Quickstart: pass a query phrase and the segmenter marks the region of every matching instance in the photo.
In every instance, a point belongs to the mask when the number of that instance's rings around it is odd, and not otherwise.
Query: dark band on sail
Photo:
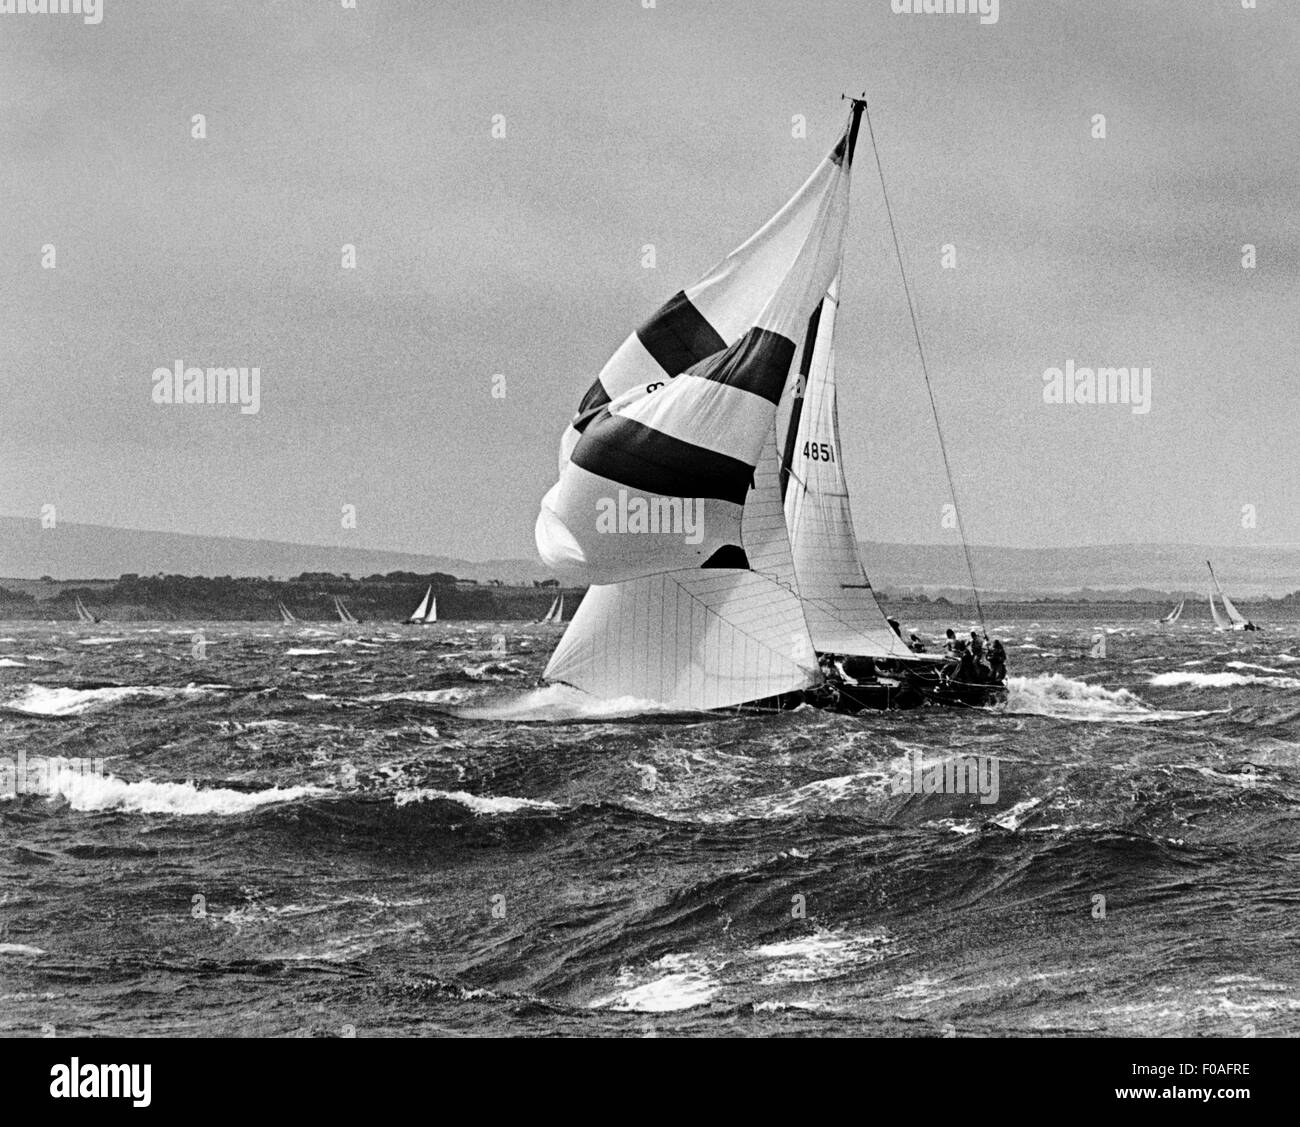
[[[572,424],[575,429],[582,433],[597,414],[612,400],[598,376],[579,404],[578,412]]]
[[[678,439],[631,419],[603,410],[593,417],[572,453],[572,462],[589,472],[644,493],[670,497],[719,499],[741,506],[745,503],[754,469],[743,461]]]
[[[793,399],[790,419],[783,448],[779,477],[780,495],[783,501],[786,495],[793,461],[795,453],[803,406],[808,392],[808,378],[818,333],[820,318],[824,303],[824,298],[815,308],[809,320],[799,370],[800,377],[799,392]]]
[[[795,351],[795,343],[775,332],[757,327],[751,329],[724,353],[705,360],[690,371],[689,375],[739,388],[766,399],[774,404],[778,403],[786,382]]]
[[[726,343],[688,298],[684,291],[679,291],[635,331],[640,342],[669,376],[679,375],[704,359],[726,348]]]

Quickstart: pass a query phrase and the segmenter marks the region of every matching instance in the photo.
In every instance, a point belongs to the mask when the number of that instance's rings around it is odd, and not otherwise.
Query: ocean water
[[[558,629],[512,625],[293,627],[247,624],[0,625],[0,766],[26,756],[27,773],[0,802],[0,1035],[789,1035],[841,1033],[922,1036],[1081,1034],[1296,1036],[1300,1020],[1300,625],[1224,636],[1201,623],[989,621],[1011,657],[1010,701],[996,712],[929,710],[892,714],[676,715],[635,700],[598,704],[538,680]],[[985,794],[928,792],[945,763],[972,758]],[[1107,657],[1088,656],[1095,633],[1106,633]],[[947,622],[907,624],[937,634]]]

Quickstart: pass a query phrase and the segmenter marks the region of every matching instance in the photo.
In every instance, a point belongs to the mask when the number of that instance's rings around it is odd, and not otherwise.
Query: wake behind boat
[[[561,477],[543,499],[535,528],[538,551],[547,566],[592,585],[551,657],[544,677],[605,699],[636,697],[686,709],[811,704],[853,710],[932,703],[978,705],[1004,698],[1005,654],[993,662],[978,635],[940,655],[919,654],[884,617],[860,558],[842,464],[836,393],[834,345],[849,199],[849,171],[866,103],[854,98],[844,134],[801,189],[768,223],[692,286],[674,295],[619,347],[583,398],[561,441]]]

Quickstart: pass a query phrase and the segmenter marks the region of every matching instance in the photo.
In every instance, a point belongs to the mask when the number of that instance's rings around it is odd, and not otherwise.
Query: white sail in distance
[[[1177,622],[1182,615],[1186,600],[1182,600],[1172,611],[1161,619],[1161,623],[1171,624]]]
[[[1222,621],[1215,611],[1214,616],[1216,624],[1226,628],[1240,629],[1246,626],[1248,621],[1232,603],[1220,585],[1209,561],[1206,561],[1214,586],[1218,593],[1228,617],[1228,621]],[[1211,602],[1212,612],[1214,611],[1213,596],[1211,594]]]
[[[432,586],[430,585],[425,595],[415,610],[405,621],[409,624],[424,623],[432,602]]]
[[[855,103],[844,136],[807,182],[767,224],[694,285],[674,296],[620,347],[583,400],[561,443],[560,479],[543,500],[536,530],[539,553],[548,566],[593,584],[548,664],[545,676],[605,697],[632,697],[688,708],[721,708],[808,687],[821,679],[796,587],[779,491],[776,408],[795,389],[799,356],[812,314],[837,271],[848,208],[848,170],[862,105]]]

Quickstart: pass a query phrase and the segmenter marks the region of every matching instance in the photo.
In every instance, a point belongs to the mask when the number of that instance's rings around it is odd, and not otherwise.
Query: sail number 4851
[[[833,447],[827,443],[817,443],[809,441],[804,444],[802,456],[815,460],[834,462],[835,458]]]

